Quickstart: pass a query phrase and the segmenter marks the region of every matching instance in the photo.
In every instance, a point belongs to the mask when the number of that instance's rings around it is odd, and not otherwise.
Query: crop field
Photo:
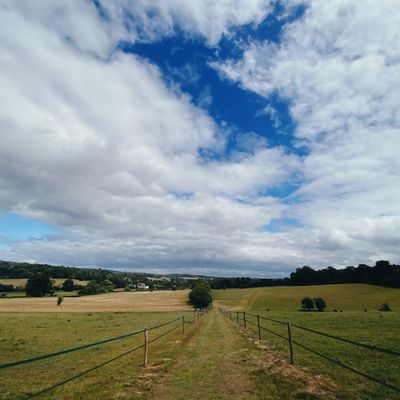
[[[27,280],[26,278],[16,278],[14,279],[0,279],[0,284],[9,285],[11,284],[15,287],[25,287]],[[85,281],[76,279],[73,279],[75,285],[77,285],[86,286],[89,281]],[[61,286],[65,280],[66,279],[52,279],[55,281],[55,285],[57,286]]]
[[[400,290],[369,285],[355,284],[341,285],[262,288],[246,289],[232,289],[213,291],[216,304],[232,310],[246,310],[250,313],[281,321],[286,321],[322,332],[400,352]],[[396,386],[400,388],[400,357],[366,349],[331,339],[296,328],[292,328],[294,340],[332,358]],[[377,384],[368,381],[305,350],[295,345],[295,355],[297,362],[308,367],[316,374],[325,374],[340,384],[340,397],[344,399],[398,399],[398,394]],[[322,313],[300,311],[300,301],[304,296],[315,297],[322,297],[327,301],[328,309]],[[288,345],[286,341],[266,331],[262,331],[262,337],[272,346],[286,355],[288,351]],[[262,319],[262,326],[287,338],[287,326]],[[251,323],[256,324],[256,318],[248,316],[247,328],[256,336],[257,330]],[[390,312],[378,312],[383,302],[388,302],[394,311]],[[243,326],[243,315],[239,312],[239,322]],[[233,312],[233,319],[237,319],[237,314]]]
[[[23,298],[14,298],[0,299],[0,312],[85,312],[135,312],[158,311],[184,311],[190,309],[187,303],[188,294],[188,290],[179,290],[175,291],[134,292],[112,292],[99,295],[65,298],[61,306],[57,306],[56,301],[56,297],[51,297],[33,298],[29,297]]]

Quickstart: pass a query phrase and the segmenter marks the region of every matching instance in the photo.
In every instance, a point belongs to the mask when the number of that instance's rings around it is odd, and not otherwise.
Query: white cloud
[[[0,209],[47,222],[63,229],[62,233],[45,240],[20,242],[3,251],[0,258],[29,259],[57,263],[138,265],[143,267],[162,265],[172,267],[175,263],[244,263],[250,259],[259,262],[261,256],[251,251],[263,248],[261,227],[279,216],[285,207],[272,197],[257,197],[257,191],[286,180],[297,167],[297,158],[286,154],[282,148],[270,148],[264,143],[256,142],[245,151],[235,153],[228,159],[206,161],[199,156],[199,150],[224,150],[223,132],[205,111],[193,105],[189,96],[166,85],[158,69],[153,65],[133,55],[125,54],[114,49],[120,31],[99,18],[93,5],[84,2],[76,9],[72,9],[69,2],[59,3],[34,2],[24,9],[21,2],[3,2],[0,18],[3,34],[0,41],[0,136]],[[81,23],[91,26],[87,32],[82,30]]]
[[[400,114],[398,106],[400,102],[400,10],[395,0],[357,2],[339,0],[327,2],[310,1],[303,17],[285,27],[280,44],[253,42],[240,60],[212,64],[222,75],[267,98],[275,92],[290,102],[290,112],[297,125],[296,136],[310,150],[302,169],[304,182],[293,197],[306,201],[293,206],[286,212],[302,221],[308,228],[306,232],[309,242],[304,244],[303,252],[326,250],[331,252],[326,262],[355,262],[380,256],[399,262],[398,229],[400,183],[398,150],[400,146]]]

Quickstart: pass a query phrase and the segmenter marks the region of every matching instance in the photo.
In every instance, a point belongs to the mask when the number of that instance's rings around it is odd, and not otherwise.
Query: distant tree
[[[327,305],[324,299],[319,297],[314,299],[315,307],[316,307],[318,311],[322,312],[327,306]]]
[[[59,307],[62,303],[64,299],[63,296],[59,295],[58,297],[57,295],[57,304]]]
[[[79,290],[78,295],[94,295],[107,292],[107,289],[103,286],[94,281],[90,281],[87,285],[83,287]]]
[[[63,282],[62,289],[64,291],[73,291],[75,288],[74,281],[71,279],[67,279]]]
[[[48,274],[39,272],[35,274],[27,280],[26,289],[26,295],[34,297],[41,297],[52,293],[52,282]]]
[[[207,281],[199,280],[190,292],[189,295],[189,300],[192,305],[196,308],[205,308],[209,306],[212,302],[212,298],[210,286]]]
[[[302,308],[307,310],[310,311],[312,309],[314,309],[314,301],[309,297],[306,297],[301,300]]]
[[[114,276],[112,279],[112,283],[114,284],[116,288],[125,288],[127,285],[126,281],[123,277],[119,276]]]
[[[111,292],[113,291],[115,287],[112,281],[108,279],[107,279],[100,283],[101,286],[105,288],[106,291]]]
[[[380,311],[392,311],[391,308],[387,302],[386,302],[384,303],[383,303],[379,310]]]

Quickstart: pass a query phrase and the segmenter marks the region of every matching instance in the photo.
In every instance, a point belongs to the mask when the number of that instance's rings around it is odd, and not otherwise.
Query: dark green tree
[[[62,289],[64,291],[73,291],[75,288],[74,281],[71,279],[67,279],[63,282]]]
[[[52,282],[49,275],[45,273],[40,272],[35,274],[27,280],[26,289],[26,295],[34,297],[41,297],[52,293]]]
[[[314,309],[314,301],[309,297],[306,297],[301,300],[302,308],[307,310],[310,311],[312,309]]]
[[[211,290],[209,285],[207,281],[199,280],[190,292],[189,295],[189,300],[192,305],[196,308],[206,308],[212,303],[212,299]]]
[[[324,299],[319,297],[314,299],[315,307],[316,307],[318,311],[322,312],[327,306],[327,305]]]

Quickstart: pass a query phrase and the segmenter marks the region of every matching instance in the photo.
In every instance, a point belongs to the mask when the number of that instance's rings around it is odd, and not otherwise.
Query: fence
[[[21,398],[24,400],[33,398],[39,396],[65,384],[90,373],[106,365],[138,350],[143,349],[143,367],[146,368],[148,363],[149,345],[181,327],[183,335],[185,332],[185,325],[190,322],[194,322],[203,316],[205,310],[195,310],[192,319],[188,319],[187,313],[175,319],[138,330],[125,334],[109,338],[79,346],[29,358],[2,364],[0,364],[0,371],[18,366],[34,363],[38,361],[48,359],[94,347],[100,346],[104,344],[121,340],[143,334],[143,343],[122,353],[117,356],[105,361],[75,375],[50,386],[37,392],[29,394]],[[149,340],[149,332],[165,327],[170,325],[174,325],[165,332]]]
[[[234,311],[223,309],[219,309],[220,313],[234,321],[239,325],[246,329],[248,324],[254,326],[257,331],[258,340],[262,340],[262,332],[266,332],[287,341],[288,345],[289,358],[290,364],[295,364],[295,358],[294,345],[295,345],[329,362],[339,366],[351,372],[394,391],[400,394],[400,388],[343,363],[313,349],[293,339],[293,328],[301,330],[345,343],[394,356],[400,356],[400,352],[371,345],[344,338],[334,335],[322,332],[285,321],[273,319],[243,311]],[[287,336],[283,335],[263,326],[261,321],[266,321],[286,326],[287,328]],[[252,317],[256,320],[251,320],[247,317]]]

